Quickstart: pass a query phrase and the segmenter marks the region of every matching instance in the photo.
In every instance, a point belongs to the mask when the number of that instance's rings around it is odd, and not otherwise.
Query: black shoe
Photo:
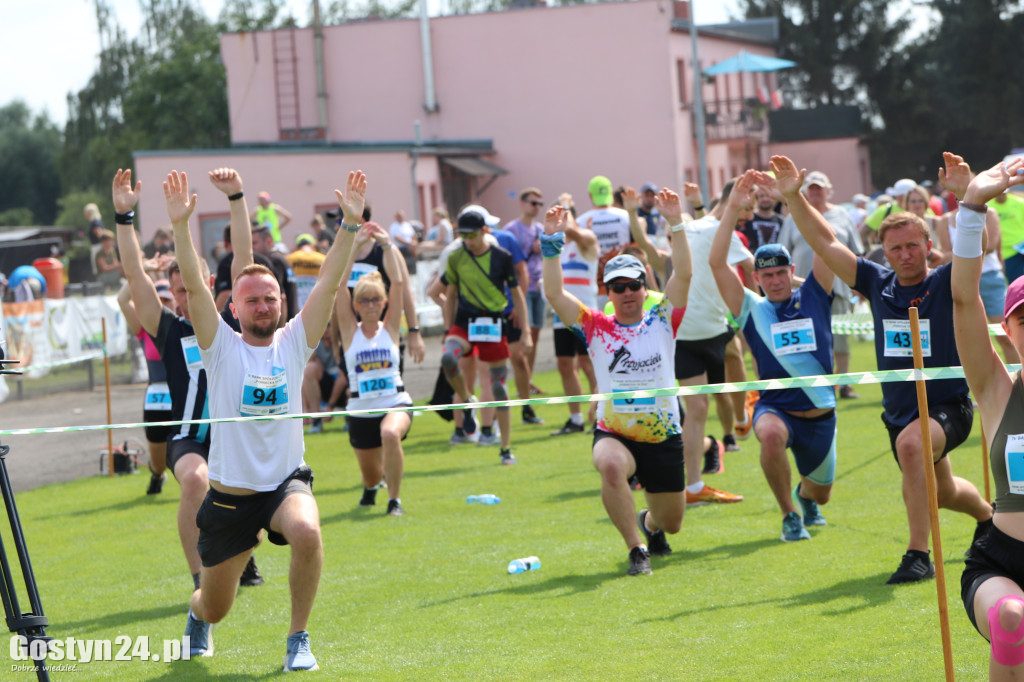
[[[544,424],[543,420],[537,416],[531,406],[527,405],[522,408],[522,420],[523,424]]]
[[[499,453],[501,464],[506,466],[511,465],[517,464],[517,460],[509,448],[501,448]]]
[[[577,424],[573,423],[570,418],[561,429],[551,432],[550,436],[558,436],[576,433],[581,433],[585,431],[585,426],[583,423]]]
[[[264,584],[264,580],[260,573],[255,562],[254,556],[250,556],[249,560],[240,578],[240,586],[260,586]]]
[[[358,506],[374,506],[378,489],[376,488],[364,488],[363,494]]]
[[[708,449],[704,454],[704,465],[702,470],[702,474],[717,474],[721,469],[721,462],[719,450],[719,442],[712,436],[708,436],[711,442],[711,444]]]
[[[915,550],[909,550],[902,558],[900,565],[885,584],[899,584],[918,581],[934,577],[935,573],[934,564],[930,561],[928,553]]]
[[[722,442],[725,452],[732,452],[739,451],[740,449],[733,434],[723,435]]]
[[[672,550],[668,543],[664,531],[660,530],[653,533],[646,528],[645,523],[645,519],[648,513],[648,509],[644,509],[639,512],[637,519],[638,525],[646,540],[648,551],[650,555],[667,556],[671,554]]]
[[[652,574],[650,563],[650,553],[642,546],[638,546],[629,551],[629,561],[630,565],[627,574],[632,576],[642,574]]]
[[[387,509],[387,515],[394,516],[403,516],[403,509],[400,500],[396,499],[389,499]]]
[[[152,473],[146,493],[148,495],[153,495],[160,494],[164,483],[166,479],[166,472],[158,476]]]

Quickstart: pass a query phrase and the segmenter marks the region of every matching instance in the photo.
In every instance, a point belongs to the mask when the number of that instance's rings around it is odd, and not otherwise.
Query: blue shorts
[[[754,410],[753,421],[755,428],[758,420],[764,413],[770,413],[781,419],[788,429],[789,434],[786,445],[792,452],[799,472],[802,476],[819,485],[829,485],[834,481],[836,458],[836,414],[834,410],[819,417],[811,418],[797,417],[779,409],[764,404],[763,400],[757,403]]]
[[[1003,315],[1007,285],[1002,272],[998,270],[992,270],[981,274],[979,286],[986,316],[991,317]]]
[[[544,295],[539,291],[528,291],[526,294],[526,307],[530,328],[542,328],[544,325],[546,306]]]

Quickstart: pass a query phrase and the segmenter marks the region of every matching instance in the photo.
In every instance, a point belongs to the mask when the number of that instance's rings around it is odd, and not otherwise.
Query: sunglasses
[[[544,206],[543,201],[534,200],[530,200],[528,203],[535,207],[540,207]]]
[[[625,292],[627,288],[631,291],[635,292],[640,290],[644,286],[644,282],[641,280],[634,280],[627,282],[615,282],[608,285],[608,289],[616,294],[621,294]]]
[[[363,297],[356,300],[361,305],[373,305],[380,304],[383,299],[378,296],[376,297],[369,297],[371,298]]]
[[[459,232],[460,236],[464,239],[473,239],[477,237],[480,232],[481,231],[477,230],[472,232]]]

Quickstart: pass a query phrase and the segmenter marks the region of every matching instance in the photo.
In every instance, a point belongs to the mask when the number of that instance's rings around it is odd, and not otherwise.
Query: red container
[[[33,265],[43,276],[46,281],[47,289],[46,297],[53,299],[64,299],[63,266],[62,261],[52,258],[41,258],[33,261]]]

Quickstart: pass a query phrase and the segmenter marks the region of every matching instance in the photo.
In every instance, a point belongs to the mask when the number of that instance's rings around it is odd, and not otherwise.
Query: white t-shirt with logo
[[[261,347],[249,345],[218,316],[218,328],[210,349],[200,350],[208,378],[208,395],[210,418],[264,416],[302,412],[301,389],[305,364],[315,349],[308,347],[301,315],[297,315],[282,329],[277,329],[271,346]],[[302,424],[300,419],[284,419],[272,421],[212,424],[208,478],[224,485],[263,492],[275,490],[294,470],[303,464],[304,446]]]
[[[686,314],[677,331],[676,338],[680,340],[701,340],[716,337],[726,332],[728,328],[727,318],[728,309],[718,289],[709,261],[711,246],[720,221],[710,215],[686,224],[685,232],[688,239],[692,258],[693,274],[690,287]],[[727,259],[731,267],[753,257],[733,231]]]
[[[581,228],[592,230],[597,238],[599,258],[616,251],[626,246],[632,241],[629,224],[629,215],[624,209],[609,206],[591,209],[578,217],[577,222]]]

